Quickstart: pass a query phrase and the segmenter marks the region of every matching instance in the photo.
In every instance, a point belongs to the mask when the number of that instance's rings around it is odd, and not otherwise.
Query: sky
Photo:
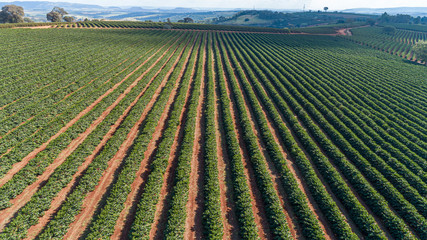
[[[59,2],[67,2],[91,4],[106,6],[141,6],[164,7],[180,7],[203,8],[224,8],[265,9],[302,9],[305,4],[306,10],[319,10],[326,6],[328,7],[330,11],[354,8],[377,8],[400,7],[427,7],[427,0],[183,0],[118,0],[93,0],[89,1],[85,0],[48,0],[46,1]],[[18,0],[21,1],[35,1],[33,0]]]

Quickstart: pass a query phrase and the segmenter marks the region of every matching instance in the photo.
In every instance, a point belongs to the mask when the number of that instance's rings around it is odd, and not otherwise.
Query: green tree
[[[53,22],[61,22],[63,19],[64,15],[65,15],[69,14],[62,8],[58,7],[54,7],[51,12],[47,13],[47,20]]]
[[[392,26],[388,25],[390,26],[385,26],[383,29],[384,32],[388,34],[393,35],[395,32],[396,31],[396,27]]]
[[[24,21],[24,10],[22,7],[14,5],[6,5],[2,7],[2,11],[0,13],[0,23],[23,23]]]
[[[323,8],[326,13],[329,8],[327,7],[325,7]]]
[[[63,17],[63,20],[66,22],[74,22],[75,20],[75,18],[71,16],[67,16]]]
[[[372,18],[368,18],[367,20],[367,24],[371,25],[369,26],[374,26],[376,22],[376,20]]]
[[[416,56],[417,60],[424,62],[424,63],[427,67],[427,41],[421,41],[419,42],[412,47],[414,48],[412,48]]]

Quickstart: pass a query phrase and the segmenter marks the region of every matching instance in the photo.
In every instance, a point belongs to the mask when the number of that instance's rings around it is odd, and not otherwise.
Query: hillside
[[[247,10],[246,11],[242,11],[228,18],[224,17],[218,19],[214,19],[213,23],[217,24],[228,25],[254,26],[261,27],[272,27],[276,28],[293,27],[304,27],[318,25],[336,24],[338,22],[346,22],[362,21],[366,22],[367,19],[371,18],[375,18],[378,16],[363,14],[346,13],[336,12],[299,12],[289,13],[269,11]]]

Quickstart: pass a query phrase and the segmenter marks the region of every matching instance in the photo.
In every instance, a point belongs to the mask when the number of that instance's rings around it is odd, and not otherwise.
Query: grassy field
[[[133,29],[124,23],[112,22],[113,29],[85,29],[86,25],[65,28],[27,29],[0,29],[0,97],[0,239],[300,239],[427,239],[427,72],[425,66],[405,62],[401,58],[333,36],[273,34],[222,26],[218,30],[195,24],[190,32],[184,26],[179,30]]]

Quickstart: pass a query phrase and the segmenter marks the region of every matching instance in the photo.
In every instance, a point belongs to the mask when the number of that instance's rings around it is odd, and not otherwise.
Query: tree
[[[420,24],[421,22],[421,18],[419,15],[418,17],[413,19],[413,23],[416,24]]]
[[[75,20],[75,18],[71,16],[67,16],[63,17],[63,20],[66,22],[74,22]]]
[[[2,7],[2,11],[0,13],[0,23],[23,23],[24,21],[24,14],[25,16],[24,10],[22,7],[14,5],[6,5]]]
[[[414,48],[412,48],[416,56],[417,60],[419,60],[423,62],[427,67],[427,41],[421,41],[419,42],[412,47]]]
[[[54,7],[52,11],[47,14],[47,20],[53,22],[61,22],[64,16],[68,14],[63,8],[58,7]]]
[[[374,26],[376,22],[376,20],[372,18],[368,18],[367,20],[367,24],[371,25],[369,26]]]
[[[323,8],[326,13],[329,8],[327,7],[325,7]]]
[[[191,18],[187,17],[183,19],[184,21],[184,23],[194,23],[194,20]]]
[[[25,19],[24,17],[24,22],[27,23],[31,23],[35,22],[31,19],[27,17]]]
[[[384,32],[388,34],[393,35],[395,33],[396,29],[396,27],[389,25],[390,26],[385,26],[383,29]]]

